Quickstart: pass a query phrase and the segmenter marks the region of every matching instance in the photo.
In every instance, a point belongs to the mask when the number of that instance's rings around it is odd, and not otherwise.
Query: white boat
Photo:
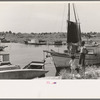
[[[24,40],[25,44],[36,45],[46,45],[47,44],[45,40],[32,39],[31,40],[25,41]]]
[[[32,68],[28,68],[30,67],[21,69],[19,65],[14,65],[10,63],[9,58],[9,54],[2,52],[0,54],[0,79],[31,79],[42,76],[43,75],[49,71],[45,71],[44,69],[33,68],[35,69]]]

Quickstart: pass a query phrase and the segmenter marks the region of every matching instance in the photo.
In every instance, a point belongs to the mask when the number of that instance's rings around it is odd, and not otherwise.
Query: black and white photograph
[[[37,99],[46,98],[50,99],[52,98],[61,99],[59,98],[67,99],[71,98],[78,99],[83,98],[81,99],[90,98],[100,98],[100,2],[84,1],[72,1],[74,2],[68,1],[4,1],[0,1],[0,98],[5,99],[5,98],[16,99],[33,99],[33,98]]]
[[[100,3],[85,3],[57,2],[22,2],[0,2],[0,79],[60,79],[64,80],[71,79],[71,80],[76,79],[99,79],[100,77],[100,40],[99,42],[100,36],[100,13],[99,15],[98,11],[100,8]]]

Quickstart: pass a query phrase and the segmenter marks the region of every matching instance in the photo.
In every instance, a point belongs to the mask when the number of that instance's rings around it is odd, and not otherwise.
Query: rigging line
[[[76,12],[79,24],[80,24],[80,20],[77,12],[77,8],[76,11]]]
[[[70,3],[68,3],[68,21],[70,21]]]
[[[61,29],[61,33],[62,31],[63,26],[63,22],[65,11],[65,6],[64,4],[64,8],[62,20]]]
[[[74,4],[74,6],[75,10],[78,22],[80,25],[80,20],[77,12],[77,8],[75,6]]]
[[[77,22],[77,18],[75,8],[74,4],[73,3],[73,9],[75,18],[76,24]]]
[[[80,34],[81,33],[80,24],[79,16],[78,15],[77,10],[74,4],[73,4],[75,12],[77,18],[78,30],[79,28],[78,32],[79,31]],[[79,36],[80,41],[81,41],[81,37],[79,33]],[[79,43],[80,45],[80,42]]]

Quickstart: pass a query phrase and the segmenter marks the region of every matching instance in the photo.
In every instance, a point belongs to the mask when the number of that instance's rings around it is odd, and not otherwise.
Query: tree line
[[[34,33],[35,32],[27,33],[23,33],[19,32],[17,33],[10,31],[6,31],[4,32],[0,32],[0,36],[4,36],[5,37],[7,35],[15,35],[19,37],[19,38],[28,37],[34,37],[32,38],[39,37],[46,37],[44,38],[51,36],[52,35],[56,37],[62,38],[66,38],[67,37],[67,33],[65,32],[48,32]],[[86,37],[91,38],[93,36],[97,36],[95,35],[100,34],[100,32],[89,32],[85,33],[87,32],[82,32],[81,35],[82,37]]]

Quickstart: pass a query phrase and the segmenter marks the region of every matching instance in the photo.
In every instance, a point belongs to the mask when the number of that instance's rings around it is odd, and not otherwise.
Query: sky
[[[35,33],[50,32],[66,32],[67,30],[67,26],[66,21],[68,18],[68,2],[24,2],[26,1],[20,2],[9,2],[5,1],[7,2],[0,2],[0,32],[5,31],[19,32],[24,33],[29,33],[33,32]],[[81,26],[82,33],[83,32],[100,32],[100,1],[99,3],[95,2],[84,2],[82,3],[78,2],[74,2],[76,10],[78,14],[80,20]],[[71,19],[74,20],[72,5],[71,8]]]

